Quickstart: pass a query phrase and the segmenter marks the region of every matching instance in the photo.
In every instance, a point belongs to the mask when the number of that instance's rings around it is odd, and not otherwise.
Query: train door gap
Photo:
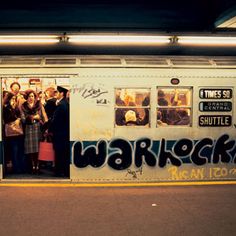
[[[2,152],[1,167],[3,178],[7,180],[15,179],[20,180],[34,179],[38,180],[55,179],[69,179],[69,161],[70,157],[69,138],[69,99],[70,77],[46,76],[22,76],[20,75],[15,77],[11,76],[6,76],[1,78],[2,102],[1,117],[2,115],[2,143],[1,141]]]

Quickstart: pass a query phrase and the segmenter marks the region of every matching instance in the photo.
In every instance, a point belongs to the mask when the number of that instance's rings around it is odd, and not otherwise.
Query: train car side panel
[[[234,114],[235,106],[234,102],[235,94],[235,74],[234,70],[174,69],[93,69],[81,69],[79,77],[73,80],[71,86],[71,134],[72,154],[71,179],[76,181],[91,182],[118,181],[139,182],[162,181],[185,180],[189,181],[202,180],[235,179],[235,121]],[[169,123],[163,126],[158,123],[158,111],[172,111],[186,110],[190,123]],[[118,109],[126,111],[128,121],[136,122],[137,118],[131,118],[135,111],[147,111],[149,115],[149,123],[136,125],[117,125],[116,116]],[[135,107],[116,104],[116,98],[117,93],[135,94],[135,102],[138,103],[138,97],[144,98],[148,96],[150,103],[141,103]],[[182,93],[180,105],[170,104],[172,93]],[[160,90],[168,94],[167,101],[169,99],[167,106],[158,104],[158,100],[161,93]],[[171,78],[179,78],[179,84],[174,86],[171,82]],[[204,103],[204,110],[199,106]],[[200,96],[203,91],[205,97]]]

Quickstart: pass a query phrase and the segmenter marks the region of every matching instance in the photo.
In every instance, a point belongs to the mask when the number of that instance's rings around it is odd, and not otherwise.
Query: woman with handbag
[[[31,163],[30,168],[33,174],[35,174],[39,172],[39,163],[38,158],[39,148],[39,144],[41,137],[41,132],[40,128],[44,123],[48,121],[48,119],[45,111],[44,108],[40,102],[37,98],[37,94],[34,90],[28,89],[30,90],[25,91],[25,97],[26,101],[23,103],[21,108],[22,114],[22,119],[25,125],[25,154],[27,155],[28,159]]]
[[[4,131],[5,154],[7,153],[9,157],[10,160],[12,161],[13,173],[23,173],[25,169],[24,154],[24,143],[23,130],[21,120],[21,116],[20,111],[17,105],[17,102],[16,97],[13,93],[9,92],[6,97],[5,102],[3,108],[3,117],[4,127],[5,133]],[[6,158],[5,161],[6,163]]]

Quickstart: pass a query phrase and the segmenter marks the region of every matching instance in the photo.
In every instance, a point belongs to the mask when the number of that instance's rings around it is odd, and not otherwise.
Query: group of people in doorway
[[[33,89],[29,89],[23,92],[21,90],[21,85],[17,82],[13,82],[10,86],[10,91],[3,91],[3,127],[4,147],[5,155],[12,164],[12,172],[17,174],[20,173],[40,174],[39,151],[40,146],[39,144],[46,136],[51,138],[55,155],[55,170],[54,174],[59,177],[68,177],[69,175],[70,151],[69,138],[69,112],[68,91],[65,87],[57,86],[57,90],[52,87],[47,88],[45,91],[38,93]],[[11,134],[13,127],[16,133]]]

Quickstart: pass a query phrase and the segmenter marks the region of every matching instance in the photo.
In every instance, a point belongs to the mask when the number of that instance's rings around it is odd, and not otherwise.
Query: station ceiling
[[[217,35],[236,36],[236,0],[138,0],[103,0],[99,1],[91,0],[42,0],[38,1],[26,0],[15,2],[9,0],[1,2],[0,11],[0,35],[9,34],[19,34],[23,33],[28,35],[42,32],[48,34],[63,35],[64,33],[113,32],[157,33],[171,35],[192,34],[199,35]],[[236,56],[236,49],[235,45],[228,47],[189,47],[185,47],[178,45],[174,45],[159,47],[148,47],[92,46],[73,46],[67,43],[50,46],[40,46],[4,45],[0,45],[0,55],[39,55],[62,54],[66,55],[77,54],[86,55],[90,54],[141,55],[193,55]]]
[[[160,1],[142,0],[105,0],[101,1],[89,0],[45,0],[35,1],[23,0],[18,2],[8,1],[1,2],[0,15],[0,31],[23,30],[40,30],[44,31],[67,30],[79,31],[84,30],[130,31],[156,31],[173,32],[177,31],[182,32],[211,32],[223,28],[217,28],[220,24],[236,15],[236,0],[164,0]]]

